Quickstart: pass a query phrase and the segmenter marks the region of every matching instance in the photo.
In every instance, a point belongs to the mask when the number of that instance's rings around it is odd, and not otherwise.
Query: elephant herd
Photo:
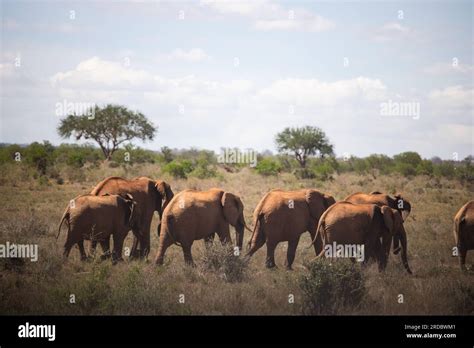
[[[133,244],[129,258],[146,258],[150,251],[150,228],[154,212],[158,213],[160,221],[157,229],[159,244],[155,260],[156,265],[163,264],[166,250],[174,244],[181,246],[186,264],[194,265],[191,250],[194,241],[203,239],[207,248],[211,247],[213,239],[217,235],[221,243],[232,243],[229,227],[234,227],[236,250],[242,251],[245,229],[252,233],[246,255],[248,259],[265,244],[267,249],[265,265],[269,268],[275,267],[274,251],[280,242],[288,242],[286,263],[287,269],[291,269],[301,235],[306,231],[310,233],[316,257],[341,256],[356,259],[354,254],[346,255],[340,253],[328,254],[328,250],[334,246],[343,247],[338,251],[349,250],[347,246],[358,246],[363,253],[361,261],[365,264],[372,259],[376,261],[380,271],[386,267],[390,249],[396,254],[401,253],[401,260],[407,272],[411,273],[407,257],[407,235],[403,224],[412,210],[410,203],[400,195],[392,196],[379,192],[353,194],[338,203],[332,196],[313,189],[305,189],[290,191],[274,189],[264,195],[254,210],[253,219],[253,230],[248,227],[244,218],[244,205],[238,195],[216,188],[205,191],[185,190],[175,195],[167,182],[141,177],[129,180],[118,177],[109,177],[97,184],[89,194],[80,195],[70,201],[61,219],[58,230],[58,237],[64,222],[68,229],[63,255],[67,258],[72,247],[77,244],[83,260],[87,258],[83,240],[90,240],[92,253],[99,242],[103,251],[102,260],[111,257],[113,263],[122,260],[123,241],[131,229],[133,233]],[[461,267],[464,271],[467,251],[474,248],[474,201],[470,201],[461,208],[454,218],[454,234]],[[109,251],[111,236],[113,240],[113,250]]]

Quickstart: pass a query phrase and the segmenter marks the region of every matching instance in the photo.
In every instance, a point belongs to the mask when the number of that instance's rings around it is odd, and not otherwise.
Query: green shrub
[[[312,179],[316,177],[314,173],[311,169],[305,168],[298,168],[294,170],[293,174],[294,174],[296,178],[301,179]]]
[[[416,168],[422,161],[422,159],[420,155],[416,152],[404,152],[393,156],[395,164],[396,163],[401,163],[410,165],[414,168]]]
[[[454,164],[446,161],[443,161],[443,162],[434,166],[434,170],[433,171],[435,176],[441,177],[452,178],[456,175],[456,170]]]
[[[372,154],[365,159],[368,168],[378,170],[381,174],[385,175],[390,173],[393,169],[393,163],[394,161],[388,156],[381,154]]]
[[[26,163],[36,168],[41,175],[46,174],[46,171],[49,166],[52,165],[54,159],[53,156],[54,147],[47,141],[44,141],[42,145],[41,143],[35,142],[26,147],[24,151],[24,156],[22,156],[22,160],[24,159]]]
[[[189,175],[202,179],[216,177],[217,173],[215,168],[215,164],[216,160],[213,152],[209,151],[201,151],[193,166],[194,169],[192,171]]]
[[[22,154],[23,150],[19,145],[13,144],[15,145],[1,146],[0,149],[0,164],[8,163],[10,162],[14,162],[15,160],[16,153],[18,153]]]
[[[214,166],[212,166],[205,164],[198,164],[189,175],[201,179],[216,177],[217,173],[217,172]]]
[[[132,144],[126,144],[123,149],[119,149],[115,151],[112,157],[113,160],[118,163],[123,164],[146,163],[154,163],[156,156],[152,151],[133,146]]]
[[[419,175],[432,175],[433,173],[433,163],[429,160],[422,160],[418,165],[416,168],[416,173]]]
[[[356,307],[360,305],[364,297],[366,292],[363,275],[359,267],[348,260],[334,260],[318,259],[308,265],[309,273],[301,277],[299,284],[303,293],[303,304],[302,308],[303,314],[316,315],[323,314],[327,314],[331,315],[340,313],[350,307]]]
[[[281,171],[282,167],[281,163],[277,160],[274,159],[270,157],[266,157],[259,161],[255,167],[256,172],[261,175],[265,176],[276,175]]]
[[[395,166],[395,171],[401,174],[406,177],[416,175],[417,171],[415,166],[414,168],[411,164],[405,163],[397,163]]]
[[[194,169],[191,161],[187,160],[174,160],[164,166],[163,168],[163,172],[171,175],[175,178],[181,178],[186,179],[189,173],[191,173]]]
[[[337,162],[333,157],[321,160],[318,160],[311,163],[311,169],[314,174],[315,178],[324,181],[332,179],[332,175],[339,167]]]
[[[206,248],[204,252],[203,262],[202,266],[205,271],[210,271],[217,274],[227,282],[239,282],[245,279],[248,263],[242,256],[235,254],[234,247],[230,244],[213,243],[213,244]]]

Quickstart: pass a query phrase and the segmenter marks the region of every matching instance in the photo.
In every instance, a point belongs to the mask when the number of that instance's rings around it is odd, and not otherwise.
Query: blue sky
[[[47,139],[56,144],[62,142],[55,130],[61,116],[56,113],[57,104],[118,103],[143,112],[159,129],[155,141],[135,144],[156,150],[165,145],[174,148],[195,147],[217,150],[227,146],[275,151],[274,135],[288,126],[311,125],[321,127],[335,146],[336,154],[363,156],[373,153],[395,154],[404,151],[418,151],[423,157],[463,158],[473,153],[473,73],[473,6],[471,1],[293,1],[289,2],[255,1],[13,1],[1,0],[2,27],[0,64],[1,94],[0,142],[25,143]],[[419,116],[397,114],[381,116],[381,104],[390,102],[399,104],[415,103],[420,109]]]

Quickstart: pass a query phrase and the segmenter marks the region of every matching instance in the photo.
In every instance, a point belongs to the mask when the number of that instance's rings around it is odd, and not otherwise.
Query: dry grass
[[[414,274],[408,277],[398,257],[392,255],[386,272],[379,273],[375,264],[362,271],[365,284],[365,297],[357,306],[340,309],[337,313],[348,314],[474,314],[474,274],[464,274],[460,272],[457,259],[450,255],[453,244],[452,219],[458,208],[473,197],[473,188],[451,181],[417,177],[410,179],[392,176],[371,177],[348,174],[335,177],[334,181],[297,180],[291,174],[283,174],[277,177],[262,177],[246,169],[238,173],[221,173],[217,178],[201,180],[196,179],[178,180],[162,176],[158,167],[153,165],[142,165],[127,169],[103,167],[84,169],[79,173],[64,174],[65,184],[40,184],[33,180],[25,182],[15,170],[2,168],[1,192],[0,242],[35,243],[39,244],[39,262],[0,260],[0,314],[270,314],[296,315],[305,312],[303,292],[300,287],[301,278],[309,273],[304,264],[314,258],[314,250],[308,248],[311,239],[307,233],[302,236],[292,273],[283,268],[286,244],[279,244],[276,253],[277,270],[268,270],[264,267],[265,247],[259,250],[247,265],[233,265],[224,267],[243,267],[245,275],[235,281],[228,281],[217,268],[209,268],[203,241],[197,241],[192,250],[198,268],[185,267],[180,247],[173,246],[169,250],[163,267],[156,267],[150,262],[124,262],[114,266],[107,262],[91,261],[82,263],[75,248],[65,264],[61,256],[65,233],[56,241],[57,224],[68,201],[79,194],[87,192],[99,181],[110,174],[131,177],[144,175],[167,180],[175,192],[188,188],[202,189],[220,187],[240,195],[245,206],[245,217],[250,225],[253,209],[263,194],[274,187],[289,189],[313,187],[331,194],[339,200],[354,192],[379,190],[391,193],[401,192],[412,202],[413,212],[406,224],[409,242],[409,258]],[[156,235],[157,217],[152,224],[152,259],[157,249],[158,239]],[[474,251],[468,254],[468,263],[474,263]],[[75,304],[70,303],[70,295],[75,294]],[[289,295],[294,295],[294,303],[288,303]],[[124,246],[131,247],[131,235]],[[185,303],[179,303],[180,295],[184,295]],[[398,303],[400,293],[405,303]],[[244,245],[251,236],[246,234]]]

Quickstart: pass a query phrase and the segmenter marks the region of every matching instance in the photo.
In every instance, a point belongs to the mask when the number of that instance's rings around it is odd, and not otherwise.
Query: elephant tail
[[[460,233],[461,223],[462,225],[465,220],[465,218],[462,214],[458,219],[455,219],[454,224],[454,229],[453,229],[456,246],[459,248],[459,247],[461,243],[461,237]]]
[[[249,229],[252,233],[252,234],[248,242],[247,247],[250,248],[251,244],[255,234],[263,233],[262,225],[261,220],[263,218],[263,214],[259,214],[256,219],[255,221],[255,225],[254,226],[253,231]]]
[[[56,237],[56,241],[57,240],[60,234],[61,228],[64,221],[66,220],[66,221],[68,228],[68,233],[69,231],[70,226],[69,221],[70,215],[69,206],[68,206],[65,211],[60,221],[59,227],[58,228],[58,232]]]
[[[317,247],[318,245],[318,250],[321,249],[322,251],[325,242],[324,239],[325,222],[324,219],[321,218],[316,229],[316,233],[314,238],[312,241],[312,242],[309,247],[316,243]]]

